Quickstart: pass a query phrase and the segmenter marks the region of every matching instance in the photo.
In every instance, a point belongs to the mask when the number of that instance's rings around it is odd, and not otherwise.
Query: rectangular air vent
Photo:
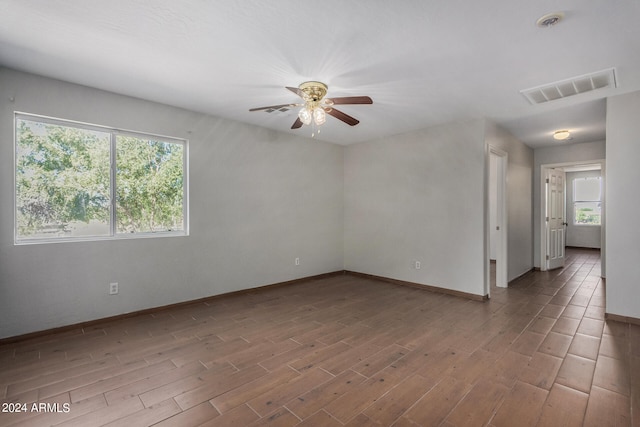
[[[532,104],[539,104],[588,92],[604,88],[617,88],[616,76],[614,67],[609,69],[572,78],[520,91]]]

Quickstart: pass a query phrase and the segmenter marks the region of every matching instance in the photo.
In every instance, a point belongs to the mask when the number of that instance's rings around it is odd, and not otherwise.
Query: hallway
[[[492,287],[492,300],[506,303],[522,297],[524,320],[528,312],[541,308],[537,315],[513,344],[518,348],[539,346],[532,356],[530,367],[536,357],[540,362],[541,374],[556,360],[548,356],[563,357],[561,365],[556,366],[555,379],[548,395],[539,425],[560,425],[558,415],[579,425],[583,420],[585,425],[601,426],[608,425],[640,425],[640,417],[637,408],[640,401],[640,327],[613,321],[604,321],[605,299],[605,281],[600,278],[600,250],[567,248],[564,268],[544,272],[533,271],[511,283],[508,289]],[[581,409],[585,411],[584,421],[580,415]]]

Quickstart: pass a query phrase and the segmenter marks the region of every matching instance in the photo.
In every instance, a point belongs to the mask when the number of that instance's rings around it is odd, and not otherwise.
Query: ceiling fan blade
[[[356,119],[351,116],[350,116],[343,112],[334,108],[325,108],[326,113],[346,123],[351,126],[356,126],[359,122],[360,121]]]
[[[298,88],[291,87],[287,87],[285,88],[296,94],[302,98],[304,98],[304,93]]]
[[[277,110],[284,107],[294,107],[299,105],[297,104],[280,104],[282,105],[277,105],[261,107],[253,108],[249,110],[250,112],[254,111],[269,110],[269,109],[273,110]]]
[[[371,98],[367,96],[354,96],[350,97],[346,97],[330,98],[330,101],[337,105],[344,104],[372,104],[373,102]]]
[[[291,127],[291,129],[296,129],[300,128],[303,124],[303,122],[299,119],[301,118],[297,118],[296,120]]]

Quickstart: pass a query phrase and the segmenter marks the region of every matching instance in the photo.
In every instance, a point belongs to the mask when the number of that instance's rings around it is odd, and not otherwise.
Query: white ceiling
[[[552,131],[567,128],[573,132],[572,143],[605,139],[605,97],[640,90],[640,0],[535,0],[416,0],[394,1],[370,0],[326,0],[321,2],[304,0],[109,0],[0,0],[0,65],[309,137],[310,129],[289,130],[297,112],[248,112],[249,108],[298,101],[297,96],[283,88],[309,80],[321,80],[330,86],[328,96],[370,95],[374,105],[341,106],[341,110],[362,121],[354,128],[330,117],[317,138],[344,145],[428,127],[440,123],[484,117],[494,120],[533,148],[553,144]],[[539,105],[531,105],[519,91],[615,66],[618,86]],[[565,19],[555,27],[540,29],[534,24],[541,15],[557,11],[565,12]]]

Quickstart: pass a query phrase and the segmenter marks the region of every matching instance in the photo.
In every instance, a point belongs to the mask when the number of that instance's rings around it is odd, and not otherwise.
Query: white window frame
[[[602,176],[587,176],[585,177],[577,177],[572,179],[572,206],[573,210],[572,214],[573,218],[573,226],[580,227],[600,227],[602,224]],[[588,180],[590,179],[598,179],[600,186],[600,196],[599,200],[595,201],[591,201],[579,200],[576,199],[576,181],[581,180]],[[584,223],[578,223],[576,216],[576,203],[599,203],[601,211],[600,212],[600,223],[596,224]]]
[[[21,245],[114,240],[139,239],[165,237],[180,237],[189,235],[189,141],[186,139],[144,132],[134,131],[40,115],[15,111],[14,116],[13,179],[14,245]],[[18,237],[17,198],[17,150],[18,146],[17,123],[19,119],[101,132],[110,133],[110,234],[106,236],[82,236],[70,237],[38,238]],[[117,233],[116,206],[116,140],[118,136],[127,136],[145,139],[152,139],[170,143],[183,144],[183,230],[128,233]]]

